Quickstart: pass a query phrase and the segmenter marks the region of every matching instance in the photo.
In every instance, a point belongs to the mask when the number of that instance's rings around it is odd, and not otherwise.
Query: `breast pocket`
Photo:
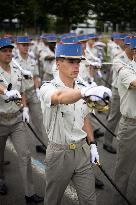
[[[29,68],[28,67],[29,72],[30,70],[33,75],[35,72],[35,66],[37,65],[31,64]]]
[[[70,130],[73,126],[74,119],[75,117],[74,108],[73,106],[75,105],[71,104],[73,105],[61,105],[59,108],[59,116],[61,125],[63,125],[65,130],[66,129],[69,128]]]
[[[75,126],[81,128],[83,127],[84,123],[84,119],[86,116],[86,104],[85,106],[83,102],[78,102],[76,105],[75,113],[77,113],[75,116]]]
[[[13,88],[11,89],[15,89],[19,91],[20,92],[22,85],[22,77],[20,77],[19,76],[15,79],[14,80],[13,84],[12,82],[13,87],[12,85]]]

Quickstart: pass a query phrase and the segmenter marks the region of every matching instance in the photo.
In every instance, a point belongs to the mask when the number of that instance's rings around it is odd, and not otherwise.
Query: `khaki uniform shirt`
[[[59,89],[62,89],[67,88],[58,76],[57,78],[49,82],[47,82],[42,86],[40,90],[41,96],[41,106],[42,108],[44,125],[48,135],[49,140],[59,144],[65,144],[77,142],[86,137],[86,132],[82,130],[82,128],[84,124],[84,119],[89,112],[89,109],[82,99],[80,100],[75,103],[71,104],[60,104],[55,106],[51,106],[51,97],[54,92]],[[77,87],[77,84],[74,86]]]
[[[16,89],[17,90],[21,93],[22,91],[23,93],[25,89],[24,84],[24,80],[22,75],[20,71],[21,70],[18,70],[15,66],[14,68],[11,64],[11,74],[6,72],[7,71],[4,71],[0,66],[0,84],[4,86],[6,86],[3,79],[3,77],[8,84],[11,83],[12,85],[12,89]],[[8,102],[10,103],[5,103],[5,100],[8,98],[4,95],[0,95],[0,113],[15,113],[20,110],[20,107],[16,105],[16,103],[12,101]]]
[[[118,85],[118,89],[120,97],[120,110],[122,115],[127,117],[130,118],[135,118],[136,120],[136,88],[130,88],[130,83],[134,80],[136,80],[136,71],[134,71],[128,68],[124,68],[119,71]],[[135,68],[136,70],[136,66],[135,64]]]
[[[53,74],[52,67],[55,61],[55,56],[54,52],[51,51],[49,47],[48,46],[46,50],[42,50],[40,54],[40,60],[42,63],[43,67],[43,71],[49,74]],[[52,57],[54,57],[54,60],[48,60],[45,58],[49,56]]]
[[[37,63],[35,59],[28,55],[28,58],[27,59],[23,59],[20,55],[18,51],[18,55],[13,58],[19,63],[22,68],[22,69],[26,70],[31,71],[32,75],[34,76],[38,76],[39,74],[38,67]],[[26,90],[32,89],[34,86],[34,80],[32,79],[26,79],[25,82],[25,86]]]
[[[115,43],[114,43],[111,50],[111,59],[113,59],[117,56],[121,54],[123,50],[122,49],[120,46]]]
[[[113,69],[112,82],[112,87],[117,88],[118,88],[118,73],[120,69],[124,66],[123,63],[127,64],[131,62],[131,61],[127,56],[125,52],[123,51],[122,53],[114,58],[113,62],[112,71]]]

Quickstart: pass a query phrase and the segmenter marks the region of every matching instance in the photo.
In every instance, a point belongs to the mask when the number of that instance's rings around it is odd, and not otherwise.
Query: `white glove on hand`
[[[4,90],[4,96],[5,94],[8,98],[8,99],[13,97],[14,98],[20,98],[21,100],[21,93],[20,95],[19,91],[15,90],[10,90],[9,92],[6,88],[6,90]]]
[[[95,144],[91,144],[90,147],[90,159],[93,164],[96,164],[97,160],[99,163],[99,156],[96,145]]]
[[[29,108],[28,107],[24,107],[23,110],[23,121],[29,123]]]
[[[89,88],[90,86],[90,88],[98,86],[97,85],[94,81],[90,83],[89,83],[86,81],[84,81],[83,84],[84,86]]]
[[[40,100],[40,89],[38,88],[36,88],[36,94],[39,100]]]
[[[99,62],[92,62],[92,64],[90,65],[101,68],[102,64]]]
[[[110,98],[112,97],[112,93],[110,89],[104,86],[99,86],[89,88],[91,87],[87,86],[87,87],[83,87],[81,90],[81,95],[84,99],[84,97],[89,97],[90,95],[91,100],[94,101],[100,101],[102,97],[103,99],[105,94]]]
[[[24,76],[29,76],[27,77],[32,78],[33,77],[31,71],[25,70],[23,70],[21,71]]]

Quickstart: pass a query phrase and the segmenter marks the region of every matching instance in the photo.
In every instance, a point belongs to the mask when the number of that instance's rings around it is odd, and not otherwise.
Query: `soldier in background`
[[[115,38],[118,43],[118,45],[120,48],[121,49],[117,49],[115,46],[115,51],[113,48],[113,53],[116,53],[115,57],[113,59],[113,64],[112,68],[113,72],[112,77],[112,97],[110,106],[110,110],[109,115],[107,121],[107,127],[114,133],[119,121],[121,116],[120,109],[120,98],[118,92],[118,73],[120,69],[123,65],[123,63],[129,63],[132,59],[132,55],[130,58],[130,56],[128,57],[124,50],[125,49],[124,42],[125,35],[123,34],[116,34]],[[106,130],[105,132],[103,145],[103,149],[110,153],[115,154],[116,154],[116,150],[113,146],[112,144],[114,136]],[[121,51],[122,49],[122,53]],[[118,50],[118,54],[117,52]]]
[[[30,154],[28,148],[27,138],[25,126],[23,120],[28,120],[28,116],[26,110],[25,112],[26,101],[24,93],[25,90],[23,77],[21,73],[18,69],[13,67],[11,63],[12,57],[12,52],[13,46],[9,38],[1,38],[0,41],[0,195],[7,195],[8,189],[5,183],[4,169],[3,165],[4,157],[4,153],[6,142],[9,136],[11,140],[18,155],[20,169],[23,181],[26,202],[30,202],[39,203],[43,201],[43,197],[39,197],[35,192],[34,189],[32,176],[31,159]],[[20,107],[17,103],[16,98],[21,100],[21,96],[22,98],[23,107]]]
[[[125,196],[127,196],[128,186],[132,184],[129,184],[132,174],[135,169],[136,163],[134,159],[135,159],[136,155],[136,111],[135,107],[136,101],[136,38],[132,38],[130,42],[130,48],[132,49],[133,53],[133,60],[129,63],[121,68],[119,72],[118,83],[118,88],[120,99],[120,106],[121,118],[119,123],[119,127],[117,137],[117,148],[118,146],[117,152],[116,167],[115,169],[114,180],[116,184]],[[123,199],[116,191],[113,196],[113,204],[116,205],[120,205],[125,204]],[[132,192],[133,192],[132,197],[129,199],[131,203],[135,204],[136,200],[135,195],[135,187]]]
[[[47,144],[46,133],[43,126],[43,121],[40,103],[39,98],[39,86],[40,88],[39,73],[37,63],[37,61],[28,54],[30,53],[28,53],[30,41],[28,36],[17,36],[16,41],[18,50],[16,56],[14,56],[14,60],[25,70],[26,70],[32,74],[32,78],[30,80],[30,78],[25,80],[25,84],[27,103],[26,108],[25,108],[27,113],[30,114],[31,118],[31,120],[37,133],[43,141]],[[46,153],[46,150],[44,146],[42,145],[36,145],[36,151],[39,152]]]

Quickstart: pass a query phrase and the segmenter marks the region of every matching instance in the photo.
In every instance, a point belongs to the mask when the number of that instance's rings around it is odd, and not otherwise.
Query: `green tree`
[[[57,18],[56,23],[56,28],[57,32],[68,32],[70,28],[71,25],[74,24],[80,23],[87,19],[90,8],[90,1],[88,0],[83,0],[85,1],[79,0],[58,0],[56,1],[52,0],[48,0],[46,4],[47,8],[46,8],[49,14],[56,15]]]
[[[128,22],[129,23],[132,24],[134,18],[135,20],[136,16],[136,8],[135,3],[136,5],[136,0],[111,0],[113,1],[107,0],[101,0],[97,1],[95,0],[91,0],[92,7],[92,11],[96,14],[97,14],[97,20],[103,22],[109,21],[113,23],[114,30],[115,30],[115,26],[116,24],[120,24],[120,29],[124,29],[124,28]]]

